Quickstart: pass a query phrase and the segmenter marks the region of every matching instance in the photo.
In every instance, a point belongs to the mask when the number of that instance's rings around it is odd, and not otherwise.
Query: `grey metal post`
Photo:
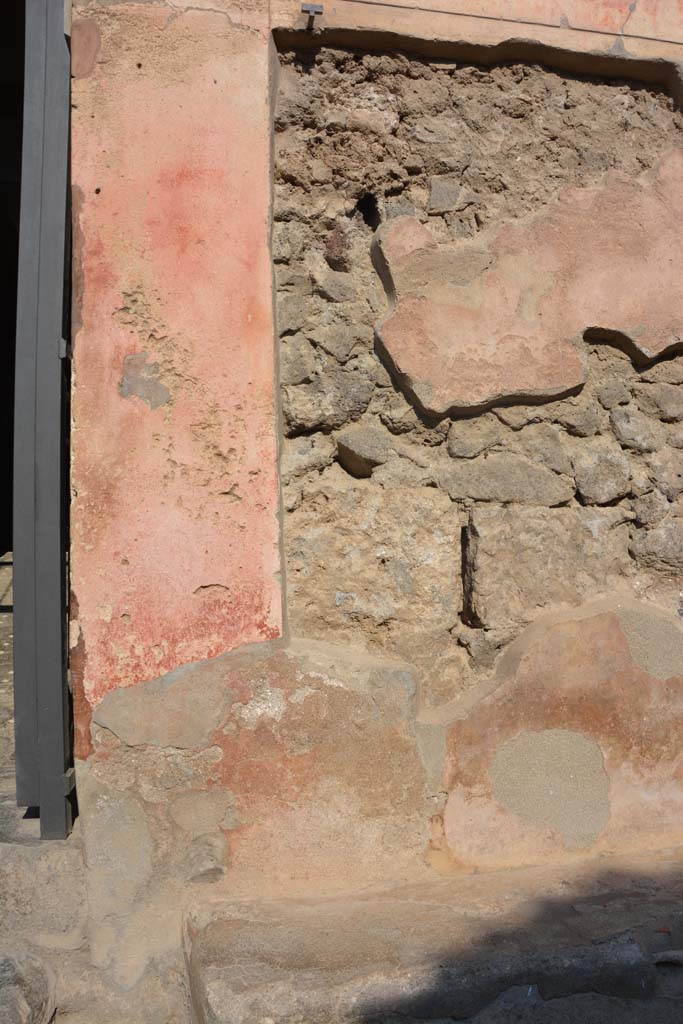
[[[71,828],[70,716],[65,661],[66,595],[65,537],[67,521],[64,405],[68,398],[62,355],[65,308],[70,61],[64,30],[64,6],[54,0],[26,0],[25,85],[16,359],[14,521],[15,712],[17,757],[17,803],[39,806],[42,838],[64,838]]]

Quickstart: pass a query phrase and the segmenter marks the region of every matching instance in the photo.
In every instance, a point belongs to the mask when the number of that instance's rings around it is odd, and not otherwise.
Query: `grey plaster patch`
[[[574,849],[591,845],[609,819],[609,780],[604,768],[601,750],[595,741],[579,733],[560,729],[535,732],[523,732],[503,744],[496,753],[491,770],[491,777],[496,800],[507,809],[535,827],[542,829],[550,828],[560,833],[567,848]]]
[[[619,622],[634,660],[653,677],[663,680],[676,676],[683,676],[683,631],[674,620],[643,605],[637,606],[620,607],[618,612]]]
[[[171,395],[169,389],[159,378],[160,368],[158,363],[147,362],[148,352],[143,352],[128,355],[124,360],[124,367],[119,389],[121,396],[125,398],[135,396],[146,402],[151,409],[156,409],[170,401]]]
[[[99,725],[108,729],[130,746],[145,745],[190,749],[206,746],[214,732],[225,718],[226,709],[233,698],[218,660],[192,664],[175,670],[158,679],[109,692],[94,712],[93,719]]]

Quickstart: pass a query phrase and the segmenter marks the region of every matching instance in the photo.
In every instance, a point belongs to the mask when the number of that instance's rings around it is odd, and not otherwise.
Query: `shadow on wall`
[[[572,1021],[599,1024],[651,1021],[678,1022],[683,1018],[683,906],[681,899],[682,873],[679,869],[662,879],[606,872],[587,886],[567,896],[549,896],[538,901],[528,919],[516,925],[501,920],[497,926],[481,935],[472,947],[457,952],[445,948],[438,961],[427,968],[426,983],[405,995],[384,1000],[370,991],[362,1004],[361,1020],[369,1022],[403,1020],[468,1019],[484,1024],[530,1020],[536,1024]]]
[[[302,1018],[389,1024],[457,1020],[488,1024],[532,1021],[536,1024],[679,1022],[683,1016],[683,868],[678,860],[649,875],[647,867],[605,867],[596,874],[574,866],[563,873],[543,868],[441,880],[431,884],[365,893],[324,903],[306,901],[256,906],[245,916],[245,904],[232,904],[192,937],[189,960],[195,1001],[202,1009],[199,1019],[245,1024],[248,1014],[266,1015],[279,1024]]]

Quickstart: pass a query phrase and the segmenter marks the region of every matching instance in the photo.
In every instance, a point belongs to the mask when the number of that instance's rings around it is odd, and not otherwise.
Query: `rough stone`
[[[661,520],[670,508],[669,502],[665,495],[659,490],[654,490],[646,493],[638,497],[634,502],[633,508],[637,524],[650,526],[653,525]]]
[[[313,471],[320,471],[332,463],[336,453],[336,445],[333,439],[324,434],[315,434],[291,439],[284,438],[281,465],[281,478],[284,484]]]
[[[580,887],[573,900],[587,907],[589,926],[577,926],[577,910],[557,897],[569,888],[566,882],[518,874],[514,890],[503,893],[500,881],[495,877],[405,886],[338,899],[239,904],[225,902],[210,913],[192,915],[186,930],[186,954],[197,1016],[221,1024],[249,1024],[266,1018],[277,1024],[322,1020],[335,1024],[358,1024],[362,1021],[419,1021],[468,1020],[492,1006],[514,986],[524,986],[525,994],[538,993],[549,1005],[582,991],[638,1001],[644,1011],[655,990],[656,972],[648,956],[631,934],[605,935],[612,915],[601,901],[602,919],[597,911],[600,888]],[[646,919],[650,928],[658,919],[652,911]],[[518,1018],[514,1016],[490,1018],[500,1022]],[[619,890],[620,902],[632,895]]]
[[[625,447],[641,452],[651,452],[656,450],[661,441],[661,433],[649,417],[641,413],[634,407],[612,409],[610,416],[610,422],[617,440]]]
[[[234,803],[234,799],[230,793],[220,789],[213,789],[204,791],[197,791],[193,790],[179,795],[170,806],[169,811],[172,819],[183,829],[193,836],[200,836],[214,831],[221,825],[225,826],[226,820],[231,820],[230,812]]]
[[[638,387],[635,391],[635,399],[641,410],[650,416],[654,416],[666,422],[677,422],[683,420],[683,388],[680,384],[664,383],[654,383]]]
[[[433,469],[419,465],[406,458],[392,457],[385,463],[372,470],[372,481],[384,487],[392,488],[401,487],[413,487],[436,486],[435,474]]]
[[[407,448],[386,431],[372,425],[359,425],[345,429],[336,438],[339,463],[355,477],[369,477],[375,467],[380,466],[391,458],[402,455],[407,456]]]
[[[616,406],[629,404],[631,397],[630,391],[623,381],[610,381],[597,389],[597,397],[600,403],[605,409],[610,410]]]
[[[450,456],[454,458],[473,458],[485,451],[502,443],[505,433],[498,419],[490,413],[471,419],[457,420],[452,423],[448,432],[447,449]]]
[[[129,688],[123,688],[110,692],[93,712],[93,721],[114,733],[122,742],[130,746],[143,744],[190,749],[208,745],[212,734],[222,719],[232,695],[225,688],[220,668],[214,659],[197,664],[184,666],[157,679]]]
[[[453,500],[473,499],[478,501],[555,506],[565,503],[574,496],[574,481],[558,476],[550,470],[519,455],[493,453],[486,456],[446,467],[439,473],[439,483],[446,490]]]
[[[353,355],[367,347],[368,334],[372,338],[372,332],[364,329],[362,324],[351,324],[343,322],[330,325],[317,325],[311,332],[311,336],[317,346],[321,348],[341,363],[346,363]]]
[[[437,176],[431,178],[429,183],[430,189],[428,208],[429,213],[443,213],[460,209],[463,196],[462,184],[456,179],[445,176]]]
[[[287,427],[290,434],[319,429],[334,429],[342,426],[347,422],[358,418],[366,409],[372,395],[373,385],[362,373],[329,366],[324,372],[320,372],[311,383],[283,388],[283,410]]]
[[[530,459],[541,463],[555,472],[569,476],[573,475],[572,461],[565,440],[558,429],[549,423],[531,423],[521,429],[512,440],[515,449]]]
[[[143,896],[152,876],[154,845],[147,816],[142,801],[132,794],[121,792],[99,782],[93,772],[81,763],[77,779],[82,802],[85,865],[87,870],[88,899],[91,915],[100,920],[110,915],[122,915],[133,908]]]
[[[564,427],[570,435],[581,437],[590,437],[600,432],[601,422],[599,411],[591,395],[583,395],[551,406],[544,413]]]
[[[629,539],[628,526],[622,513],[617,509],[570,508],[549,510],[532,508],[494,509],[475,508],[471,516],[466,556],[469,587],[467,602],[475,619],[487,628],[512,630],[530,621],[543,611],[555,606],[576,605],[585,597],[610,591],[621,577],[630,573],[631,563],[628,552]]]
[[[680,573],[683,569],[683,518],[671,518],[650,530],[641,530],[636,533],[630,545],[629,549],[634,558],[642,565],[649,568],[657,569],[667,573]]]
[[[373,481],[349,486],[347,475],[339,479],[323,474],[307,505],[293,512],[286,534],[288,569],[290,622],[296,631],[321,638],[349,639],[355,636],[383,647],[388,645],[411,660],[429,654],[435,638],[449,629],[457,621],[462,592],[458,569],[460,562],[460,520],[447,495],[432,488],[381,488]]]
[[[301,333],[287,338],[280,348],[280,372],[282,385],[294,385],[310,381],[316,370],[316,362],[313,348],[308,340]]]
[[[677,1024],[681,1010],[680,1003],[665,997],[644,1002],[638,999],[626,999],[614,996],[585,992],[549,1000],[542,997],[535,986],[513,988],[470,1020],[470,1024],[509,1024],[513,1021],[517,1024],[642,1024],[645,1017],[650,1024]]]
[[[676,426],[671,428],[668,435],[668,443],[673,447],[679,449],[683,449],[683,426]]]
[[[349,241],[347,232],[341,224],[337,224],[325,241],[325,257],[330,267],[335,271],[348,272],[350,268],[350,264]]]
[[[623,497],[630,491],[631,472],[629,462],[619,447],[603,439],[599,445],[596,441],[590,448],[582,445],[574,455],[573,463],[578,493],[587,504],[607,504]]]
[[[678,451],[667,448],[663,448],[647,457],[650,479],[667,498],[672,501],[683,492],[683,460]]]
[[[49,1024],[55,1011],[55,981],[51,972],[34,956],[26,954],[15,956],[0,956],[0,1024]]]
[[[352,277],[347,273],[331,270],[318,273],[314,278],[314,287],[318,294],[329,301],[335,303],[342,303],[351,301],[357,296]]]
[[[499,662],[495,678],[487,684],[489,694],[449,730],[448,798],[444,814],[445,837],[455,858],[461,864],[491,868],[564,859],[579,847],[602,853],[655,850],[682,835],[683,796],[671,791],[670,781],[678,753],[677,735],[681,727],[683,630],[678,617],[647,603],[610,599],[587,605],[558,620],[539,621],[522,634]],[[664,644],[674,648],[663,664],[659,649]]]

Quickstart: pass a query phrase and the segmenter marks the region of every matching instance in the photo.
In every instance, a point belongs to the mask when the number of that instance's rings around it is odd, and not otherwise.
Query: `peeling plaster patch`
[[[247,704],[235,704],[233,708],[233,714],[241,720],[246,728],[254,730],[263,717],[280,721],[286,709],[286,700],[282,690],[262,684],[257,692]]]
[[[171,397],[169,389],[159,378],[160,369],[158,363],[147,362],[148,352],[144,352],[128,355],[124,361],[124,369],[119,388],[121,396],[125,398],[135,396],[146,402],[151,409],[156,409],[169,402]]]
[[[665,680],[674,676],[683,676],[683,631],[670,618],[649,609],[644,604],[637,607],[623,607],[619,609],[618,615],[621,628],[627,641],[632,658],[651,675],[658,679]]]
[[[554,830],[561,835],[567,848],[575,849],[591,845],[609,820],[609,780],[604,768],[601,749],[596,742],[579,733],[561,729],[553,729],[536,732],[522,732],[498,749],[492,765],[491,776],[496,800],[510,811],[537,828]]]
[[[145,745],[190,749],[206,745],[214,731],[224,718],[225,710],[232,700],[231,691],[221,672],[221,666],[214,661],[186,665],[157,679],[109,692],[93,714],[94,721],[115,734],[123,742],[130,746]]]

